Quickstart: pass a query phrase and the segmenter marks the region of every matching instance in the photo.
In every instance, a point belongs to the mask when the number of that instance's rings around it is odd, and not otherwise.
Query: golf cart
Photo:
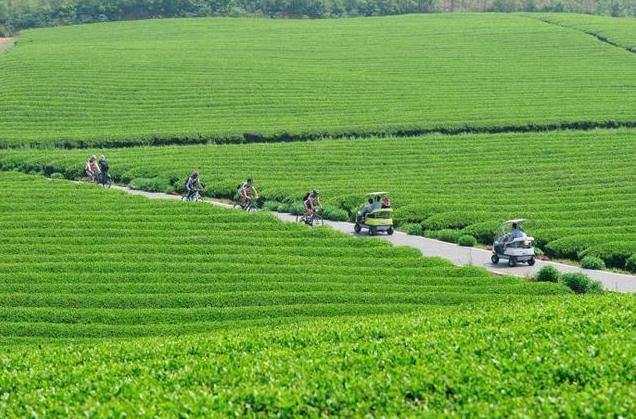
[[[380,232],[385,232],[389,235],[392,235],[394,231],[392,217],[393,210],[389,207],[380,206],[382,207],[368,211],[361,211],[356,218],[356,222],[354,228],[355,233],[360,233],[364,229],[368,229],[368,234],[371,236],[375,235]],[[388,194],[385,192],[375,192],[373,193],[366,194],[367,197],[374,200],[375,203],[379,197],[381,203],[384,198],[388,201]]]
[[[494,242],[491,260],[493,264],[498,264],[500,259],[507,259],[509,267],[514,267],[517,263],[522,262],[527,263],[530,267],[535,264],[534,238],[528,236],[522,231],[521,226],[527,220],[523,219],[516,219],[507,221],[501,224],[498,229]]]

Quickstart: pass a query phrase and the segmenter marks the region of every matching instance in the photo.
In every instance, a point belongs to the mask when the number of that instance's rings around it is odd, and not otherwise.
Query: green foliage
[[[475,238],[473,236],[469,235],[463,235],[458,238],[457,242],[460,246],[471,247],[475,246],[477,242]]]
[[[554,267],[550,265],[546,265],[539,270],[534,277],[535,281],[542,282],[558,282],[560,277],[560,272]]]
[[[458,243],[459,238],[464,235],[460,230],[444,229],[442,230],[428,230],[424,232],[425,237],[436,239],[447,242],[454,243]]]
[[[593,256],[585,256],[581,261],[581,267],[586,269],[599,270],[605,269],[605,264],[603,260],[597,257]]]
[[[136,178],[132,180],[129,185],[131,189],[135,189],[148,191],[153,192],[160,192],[169,193],[174,191],[174,186],[165,180],[157,177],[153,178]]]
[[[265,210],[272,211],[278,211],[280,206],[281,206],[281,203],[277,201],[266,200],[263,204],[262,208]]]
[[[626,265],[626,269],[631,272],[636,273],[636,253],[633,255],[627,260]]]
[[[24,31],[16,48],[1,58],[0,145],[31,144],[65,147],[263,142],[319,139],[327,135],[344,137],[395,134],[403,136],[435,132],[452,133],[553,130],[560,128],[584,128],[634,126],[634,108],[624,105],[636,101],[636,92],[623,86],[634,82],[633,57],[618,48],[607,49],[575,30],[566,30],[526,16],[503,14],[443,15],[435,14],[366,19],[306,20],[238,19],[232,18],[153,20],[72,26]],[[451,226],[425,226],[436,230]]]
[[[50,174],[50,178],[53,179],[65,179],[65,178],[64,174],[58,172],[54,172]]]
[[[425,308],[408,315],[312,320],[289,327],[256,327],[174,338],[151,338],[83,344],[16,347],[0,352],[4,395],[0,402],[4,417],[59,416],[196,417],[364,417],[421,417],[452,417],[630,417],[636,409],[633,356],[633,296],[606,295],[602,296],[561,296],[533,304],[521,300],[463,306]]]
[[[401,224],[400,229],[410,235],[422,235],[423,233],[423,229],[421,224],[413,223],[408,223],[403,225],[402,226]]]
[[[598,293],[602,292],[603,288],[600,282],[592,280],[591,278],[584,274],[579,272],[572,273],[562,273],[559,279],[559,282],[569,287],[573,291],[578,294],[593,293]]]
[[[322,211],[323,219],[338,221],[349,221],[349,216],[348,212],[344,210],[330,205],[325,205]]]
[[[267,200],[298,203],[301,214],[303,209],[298,199],[307,191],[319,186],[324,205],[344,209],[351,215],[363,205],[365,192],[381,189],[391,192],[397,225],[427,221],[429,226],[454,226],[450,241],[454,241],[464,234],[474,235],[480,242],[492,243],[493,232],[501,221],[521,217],[530,219],[525,228],[550,257],[579,259],[587,249],[595,249],[591,254],[605,260],[608,266],[624,268],[627,259],[636,252],[632,246],[636,239],[636,211],[630,191],[633,181],[623,168],[632,165],[631,156],[636,155],[636,131],[631,129],[582,132],[448,136],[428,136],[424,142],[422,138],[393,138],[361,139],[353,141],[331,140],[283,144],[174,146],[109,149],[107,153],[111,163],[111,174],[118,179],[149,178],[184,179],[194,166],[198,168],[211,196],[227,197],[248,172],[254,176],[259,194]],[[37,150],[17,149],[0,151],[0,167],[4,170],[18,170],[37,173],[57,171],[73,178],[81,172],[86,156],[101,150]],[[533,175],[515,178],[516,188],[509,188],[509,178],[500,174],[501,161],[507,159],[507,152],[498,147],[502,142],[516,149],[544,150],[525,165]],[[371,155],[383,156],[381,177],[376,171],[370,171],[368,159],[357,157],[361,148]],[[568,173],[569,188],[563,188],[561,177],[564,170]],[[612,165],[599,165],[598,161],[611,161]],[[308,177],[306,167],[315,168]],[[330,156],[324,159],[315,156]]]
[[[128,337],[183,334],[254,325],[272,325],[309,317],[327,317],[409,312],[419,307],[431,305],[457,305],[498,299],[502,295],[531,299],[564,292],[561,287],[543,287],[513,278],[495,278],[482,269],[459,268],[439,259],[425,259],[415,249],[395,248],[382,241],[349,237],[328,229],[308,229],[300,225],[282,223],[266,212],[251,214],[204,205],[186,205],[182,202],[149,200],[95,187],[11,172],[0,172],[0,184],[4,198],[0,203],[0,217],[2,268],[0,272],[0,343],[7,339],[26,338],[39,342],[83,338]]]

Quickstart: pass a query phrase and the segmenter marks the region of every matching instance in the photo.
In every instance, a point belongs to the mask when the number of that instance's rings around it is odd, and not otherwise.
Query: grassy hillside
[[[636,253],[636,184],[636,130],[601,130],[589,132],[569,132],[534,134],[511,134],[389,139],[327,140],[308,143],[128,148],[107,150],[114,176],[126,182],[136,178],[160,178],[181,187],[186,176],[195,168],[200,170],[210,194],[220,196],[232,194],[238,183],[248,175],[254,176],[260,193],[270,200],[299,200],[309,189],[320,188],[325,203],[350,209],[362,203],[363,193],[385,189],[393,194],[397,221],[421,223],[426,230],[433,231],[449,228],[464,229],[484,241],[489,241],[497,224],[506,219],[525,217],[532,221],[526,226],[552,256],[574,258],[587,254],[597,255],[605,259],[609,266],[625,268],[628,258]],[[0,152],[0,167],[48,173],[61,172],[70,177],[81,176],[84,162],[91,150],[17,150]]]
[[[563,289],[555,285],[531,284],[515,278],[497,278],[480,269],[457,268],[444,261],[424,258],[414,249],[392,247],[380,241],[351,238],[327,229],[310,230],[299,225],[285,225],[267,214],[249,214],[180,202],[156,202],[115,192],[102,191],[90,186],[13,173],[2,173],[0,179],[4,198],[0,204],[0,255],[0,343],[43,341],[62,338],[123,337],[190,333],[251,323],[270,324],[292,319],[410,311],[422,305],[450,305],[518,296],[563,293]]]
[[[142,339],[118,344],[51,346],[35,351],[30,348],[4,348],[0,357],[0,408],[8,417],[41,415],[64,416],[132,416],[137,417],[198,416],[332,416],[557,417],[629,417],[636,409],[636,372],[634,346],[636,324],[634,297],[613,295],[602,297],[575,297],[547,299],[543,304],[488,304],[447,308],[430,308],[408,315],[317,321],[291,328],[251,329],[191,337]]]
[[[559,14],[550,14],[540,17],[545,20],[552,23],[576,30],[582,31],[591,35],[596,36],[607,42],[613,43],[630,51],[636,53],[636,18],[616,18],[597,16],[590,16]]]
[[[29,143],[56,144],[200,141],[218,138],[233,141],[249,138],[287,133],[302,135],[375,132],[379,131],[482,128],[499,129],[511,126],[575,124],[585,126],[636,121],[636,90],[624,87],[635,82],[634,59],[623,50],[603,44],[583,32],[565,29],[522,15],[479,14],[475,15],[418,15],[378,18],[334,20],[192,19],[110,23],[24,31],[16,47],[0,57],[0,145]]]

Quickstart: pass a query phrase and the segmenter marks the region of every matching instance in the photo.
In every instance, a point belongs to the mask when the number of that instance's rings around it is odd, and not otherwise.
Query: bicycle
[[[182,197],[182,201],[189,202],[199,202],[203,201],[203,199],[200,192],[204,191],[202,190],[195,190],[193,194],[189,193],[188,193]]]
[[[322,214],[322,207],[316,207],[309,215],[305,214],[301,216],[302,215],[296,215],[296,221],[299,222],[304,223],[311,226],[318,225],[324,225],[324,220]]]

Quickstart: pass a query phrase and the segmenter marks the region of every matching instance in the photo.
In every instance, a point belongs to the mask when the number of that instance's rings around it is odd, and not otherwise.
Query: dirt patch
[[[0,53],[14,45],[15,39],[16,38],[6,38],[0,37]]]

